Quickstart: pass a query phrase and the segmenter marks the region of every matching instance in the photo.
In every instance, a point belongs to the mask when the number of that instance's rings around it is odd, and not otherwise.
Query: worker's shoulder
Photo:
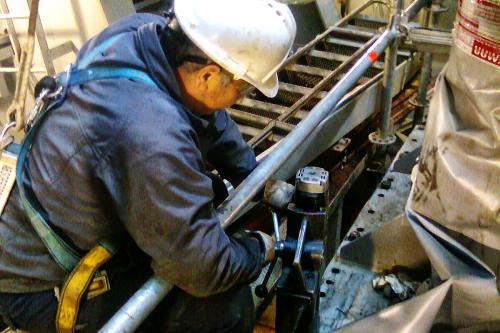
[[[133,147],[138,146],[145,151],[149,149],[149,143],[161,138],[165,142],[174,140],[179,143],[179,138],[191,135],[191,129],[183,110],[183,106],[177,102],[165,92],[157,88],[148,86],[141,82],[136,82],[125,78],[94,81],[87,86],[73,88],[68,98],[79,122],[88,142],[94,147],[98,155],[102,155],[115,149],[128,146]],[[85,103],[80,102],[85,99]]]
[[[157,138],[161,136],[166,137],[171,136],[190,135],[193,130],[187,111],[183,105],[173,98],[167,93],[159,89],[147,87],[141,83],[133,82],[129,82],[127,92],[122,90],[123,94],[116,105],[114,111],[120,122],[124,122],[123,136],[130,140],[144,140],[144,137],[153,135]],[[125,86],[122,83],[121,90]]]
[[[145,24],[152,23],[164,23],[165,21],[164,17],[155,14],[147,13],[134,13],[121,18],[107,27],[104,31],[108,30],[117,31],[137,28]]]
[[[176,101],[167,94],[162,94],[155,91],[136,98],[130,103],[124,103],[120,118],[123,123],[121,129],[115,131],[114,139],[107,155],[112,156],[121,152],[133,165],[133,161],[139,162],[145,158],[149,159],[155,156],[162,156],[166,159],[173,160],[180,158],[188,152],[194,152],[198,150],[198,137],[187,115],[187,111],[184,106]]]
[[[146,13],[135,13],[119,19],[108,26],[97,35],[86,42],[79,51],[79,57],[85,56],[88,52],[105,41],[115,36],[130,33],[134,34],[142,27],[151,24],[161,25],[165,24],[165,20],[162,16]]]

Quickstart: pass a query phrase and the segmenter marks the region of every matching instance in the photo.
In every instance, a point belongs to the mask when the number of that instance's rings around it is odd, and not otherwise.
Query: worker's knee
[[[214,332],[236,332],[240,333],[251,332],[255,319],[255,314],[253,302],[249,286],[245,286],[232,289],[226,292],[208,297],[202,298],[193,297],[181,291],[178,291],[170,297],[165,300],[168,305],[167,315],[164,331],[169,332],[189,332],[193,331]]]
[[[40,292],[19,294],[0,293],[0,310],[4,323],[10,327],[33,333],[46,333],[55,331],[55,324],[54,320],[57,307],[57,299],[53,290]]]

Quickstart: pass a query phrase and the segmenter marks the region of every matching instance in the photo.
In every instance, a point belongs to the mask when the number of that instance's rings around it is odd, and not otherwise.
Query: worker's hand
[[[269,180],[265,186],[263,201],[267,204],[276,209],[285,209],[288,205],[291,200],[292,200],[295,189],[296,188],[292,185],[280,180]]]
[[[267,234],[260,231],[255,231],[254,233],[258,235],[265,246],[265,261],[266,263],[273,260],[275,255],[274,245],[275,243],[275,239]]]
[[[228,191],[226,186],[223,180],[220,176],[216,175],[211,172],[206,172],[205,174],[211,179],[212,183],[212,189],[214,194],[213,205],[215,208],[219,206],[228,196]]]

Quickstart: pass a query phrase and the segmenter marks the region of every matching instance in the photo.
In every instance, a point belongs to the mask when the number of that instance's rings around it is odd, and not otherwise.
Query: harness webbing
[[[42,212],[38,208],[37,199],[31,189],[23,184],[24,166],[27,156],[31,148],[32,143],[41,124],[50,111],[61,105],[65,98],[68,89],[72,86],[85,83],[90,81],[114,78],[126,78],[144,83],[154,87],[159,88],[147,73],[133,68],[119,67],[97,67],[81,68],[87,67],[95,57],[116,40],[118,36],[115,36],[107,40],[97,47],[86,57],[81,60],[77,68],[71,68],[64,73],[58,75],[57,80],[58,84],[62,89],[61,93],[49,100],[38,116],[36,121],[27,134],[21,146],[16,167],[16,180],[22,204],[36,232],[54,259],[66,272],[70,272],[78,263],[82,257],[81,253],[72,246],[59,235],[44,217]],[[112,240],[99,243],[113,254],[116,249],[116,244]]]

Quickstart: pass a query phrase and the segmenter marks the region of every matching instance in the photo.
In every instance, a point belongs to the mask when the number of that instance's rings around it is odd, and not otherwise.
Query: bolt
[[[390,181],[386,179],[381,182],[380,187],[381,188],[385,190],[387,190],[391,188],[391,183]]]
[[[257,297],[262,298],[266,297],[268,294],[268,290],[266,286],[262,285],[258,285],[255,289],[255,293]]]
[[[352,232],[348,235],[347,239],[350,241],[352,241],[360,237],[361,235],[359,231],[356,230]]]

